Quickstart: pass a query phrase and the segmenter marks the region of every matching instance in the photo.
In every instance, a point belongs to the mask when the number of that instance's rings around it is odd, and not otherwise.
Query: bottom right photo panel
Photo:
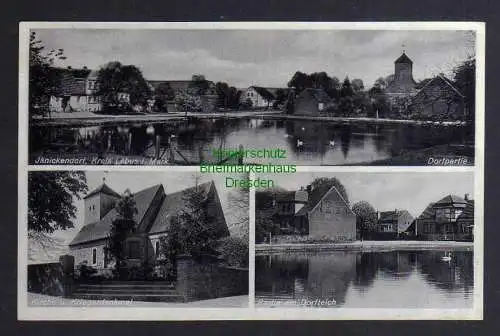
[[[259,175],[260,179],[270,179],[272,187],[255,189],[255,308],[400,308],[441,309],[473,309],[476,292],[474,252],[474,236],[480,228],[475,227],[474,172],[400,172],[299,172],[293,176]]]

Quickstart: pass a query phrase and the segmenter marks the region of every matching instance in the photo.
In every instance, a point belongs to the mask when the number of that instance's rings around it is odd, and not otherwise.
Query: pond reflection
[[[376,308],[472,308],[474,287],[473,282],[473,253],[469,251],[451,251],[452,260],[448,262],[442,260],[445,251],[403,251],[381,252],[341,252],[310,254],[296,253],[256,256],[255,286],[256,304],[274,307],[282,305],[301,305],[306,302],[313,306],[324,307],[325,303],[314,303],[316,299],[330,301],[329,307]]]
[[[30,133],[30,162],[33,163],[37,156],[63,155],[97,155],[101,157],[117,155],[125,155],[149,158],[160,156],[166,159],[170,159],[167,154],[172,150],[183,159],[182,164],[198,164],[202,161],[215,164],[223,158],[212,157],[212,149],[236,149],[241,145],[244,149],[267,148],[281,148],[287,151],[287,159],[278,159],[273,163],[307,165],[326,165],[365,164],[426,150],[431,147],[445,146],[444,153],[453,156],[473,157],[473,139],[472,130],[466,127],[426,125],[404,125],[352,124],[301,120],[293,121],[250,119],[188,119],[188,120],[154,124],[139,123],[85,127],[51,126],[32,126]],[[244,163],[269,163],[269,159],[249,159]],[[420,164],[426,164],[427,157],[423,153]],[[170,164],[180,163],[174,159]]]

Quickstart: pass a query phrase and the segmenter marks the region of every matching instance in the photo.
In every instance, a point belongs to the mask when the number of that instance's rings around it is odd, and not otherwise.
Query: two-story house
[[[338,190],[333,186],[320,186],[315,188],[308,187],[308,201],[295,213],[294,226],[302,235],[307,235],[312,237],[327,238],[338,241],[354,241],[356,238],[356,216]]]
[[[449,195],[434,203],[431,203],[416,220],[415,234],[418,238],[429,240],[468,240],[472,239],[474,223],[474,204],[473,200],[469,200],[467,195],[463,198],[453,195]]]
[[[378,220],[377,231],[382,234],[396,238],[401,234],[405,233],[410,227],[414,219],[412,215],[406,210],[396,210],[390,211],[384,211],[380,213]]]

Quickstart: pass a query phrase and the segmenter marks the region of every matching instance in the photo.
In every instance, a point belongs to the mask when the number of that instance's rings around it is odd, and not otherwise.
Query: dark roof
[[[453,205],[457,204],[464,205],[466,204],[466,201],[462,198],[455,195],[449,195],[436,202],[435,205],[438,206]]]
[[[464,208],[464,212],[468,205],[473,208],[473,201],[469,200],[467,201],[457,196],[453,195],[449,195],[434,203],[430,203],[427,207],[417,219],[434,219],[435,215],[435,207],[441,207],[447,205],[452,205],[460,208]]]
[[[85,225],[76,236],[69,245],[74,245],[86,242],[107,238],[110,230],[112,222],[116,217],[118,215],[116,209],[112,209],[99,221]],[[133,195],[134,201],[136,202],[137,212],[134,219],[139,225],[150,204],[154,196],[161,186],[162,185],[157,185],[150,188],[145,189]]]
[[[419,95],[426,90],[426,88],[437,81],[440,81],[446,84],[453,91],[458,95],[463,98],[465,97],[458,89],[452,81],[446,77],[442,75],[437,75],[439,76],[434,77],[431,79],[427,79],[426,82],[417,93],[413,99],[414,99]]]
[[[151,234],[165,232],[170,225],[172,219],[171,215],[176,213],[182,209],[185,205],[184,198],[192,192],[197,188],[196,186],[165,195],[164,199],[153,223],[148,231]],[[198,189],[199,188],[202,188],[205,193],[205,197],[208,196],[210,190],[213,185],[213,181],[198,185]]]
[[[395,63],[402,63],[411,64],[413,63],[411,59],[403,52],[403,54],[397,59],[396,59]]]
[[[99,221],[85,225],[75,237],[69,245],[73,245],[107,238],[113,221],[118,215],[116,209],[112,209]],[[162,187],[161,183],[133,194],[133,198],[136,204],[137,212],[134,216],[134,221],[139,225],[142,221],[146,212],[151,205],[153,198]]]
[[[323,89],[309,88],[307,88],[302,91],[306,93],[307,93],[313,97],[313,98],[319,102],[328,103],[326,102],[331,102],[332,100],[328,95]]]
[[[120,194],[119,194],[113,190],[108,186],[104,183],[89,193],[85,196],[82,198],[84,199],[88,198],[98,193],[103,193],[108,195],[117,197],[121,197]]]
[[[60,96],[79,96],[86,95],[85,84],[86,79],[91,70],[85,69],[79,69],[57,68],[50,68],[51,76],[56,79],[58,84],[56,92]]]
[[[274,94],[267,89],[267,88],[256,86],[252,86],[253,90],[254,88],[256,92],[265,99],[268,100],[274,100],[275,98]]]
[[[419,219],[425,219],[434,218],[434,213],[435,215],[434,208],[435,203],[430,203],[424,210],[418,218]]]
[[[306,215],[309,211],[313,210],[325,195],[333,189],[343,200],[342,196],[339,192],[334,186],[323,185],[317,187],[310,191],[308,197],[308,201],[294,216],[299,216]],[[350,209],[348,205],[346,202],[346,206]]]
[[[379,221],[395,221],[398,219],[399,215],[398,211],[383,211],[385,212],[380,212],[380,216]]]

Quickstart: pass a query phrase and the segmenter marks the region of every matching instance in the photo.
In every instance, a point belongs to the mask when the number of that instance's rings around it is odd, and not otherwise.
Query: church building
[[[404,51],[403,51],[402,55],[394,61],[395,67],[393,80],[389,82],[386,89],[386,93],[389,97],[389,99],[393,101],[399,98],[403,98],[414,95],[417,92],[416,85],[417,84],[413,78],[413,61],[408,57]]]

